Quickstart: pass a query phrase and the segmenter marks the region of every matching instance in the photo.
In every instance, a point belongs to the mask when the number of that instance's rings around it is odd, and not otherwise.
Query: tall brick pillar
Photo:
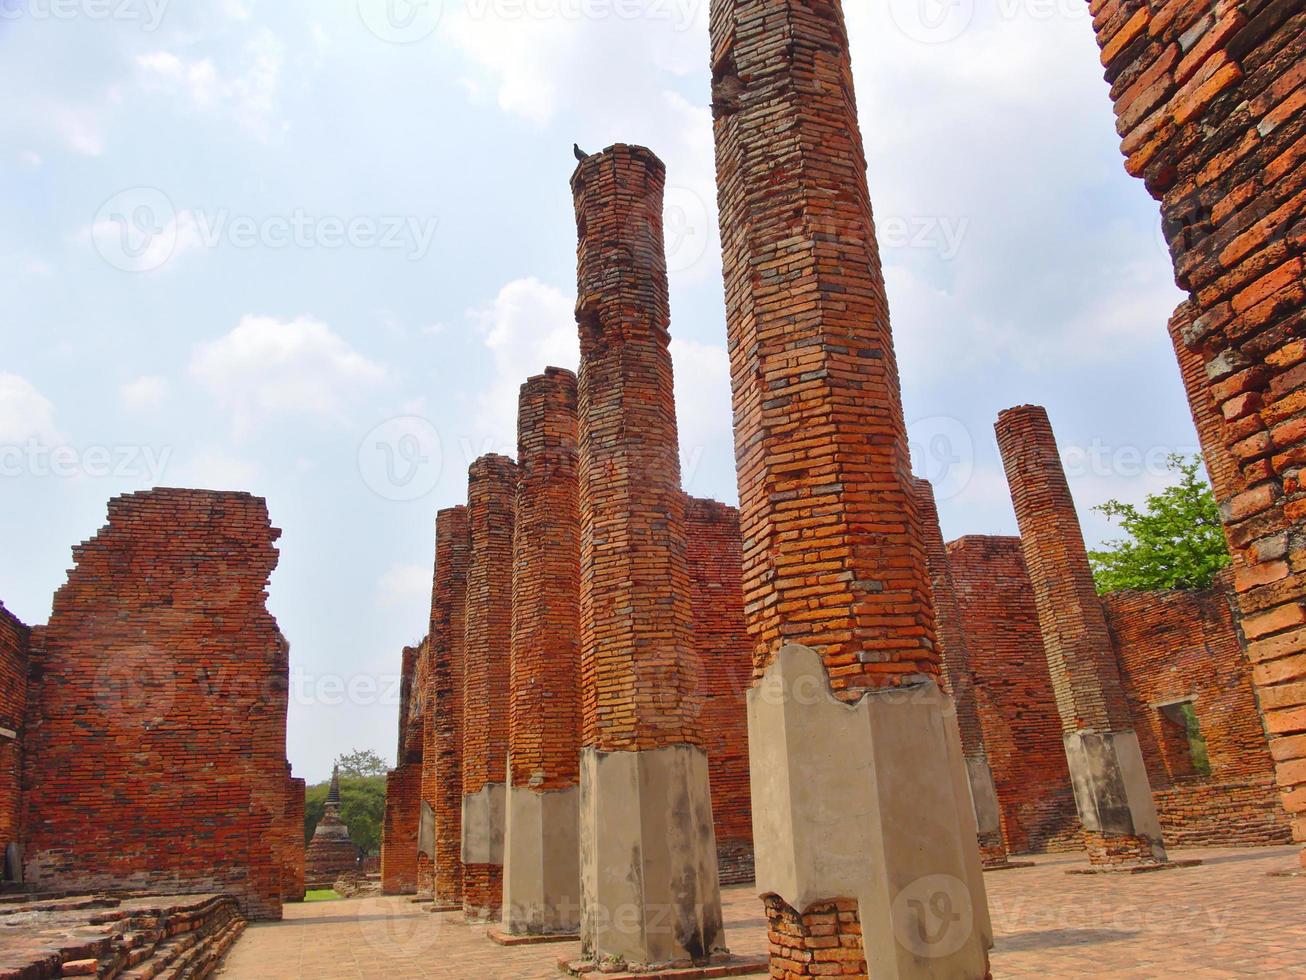
[[[462,817],[463,909],[468,919],[499,920],[502,902],[510,648],[512,627],[512,582],[514,514],[518,468],[508,457],[490,454],[477,459],[469,468],[468,519],[471,548],[467,574],[464,634],[462,765]]]
[[[1306,57],[1306,7],[1292,0],[1233,0],[1218,4],[1163,0],[1095,0],[1093,18],[1129,174],[1140,178],[1159,203],[1178,284],[1193,301],[1192,322],[1182,330],[1182,343],[1202,358],[1208,391],[1223,420],[1221,439],[1239,466],[1242,487],[1222,504],[1222,517],[1234,556],[1235,582],[1247,651],[1286,809],[1293,818],[1295,839],[1306,842],[1306,621],[1306,408],[1306,238],[1301,211],[1306,185],[1301,149],[1306,120],[1301,93],[1301,67]]]
[[[946,687],[953,698],[976,818],[981,859],[985,867],[1006,867],[1010,864],[1002,834],[1000,812],[996,788],[984,741],[978,708],[975,685],[956,589],[943,537],[933,487],[927,479],[913,479],[913,486],[925,541],[933,595],[937,637]]]
[[[668,329],[669,310],[662,228],[664,165],[646,148],[618,144],[581,161],[571,180],[578,227],[579,425],[581,545],[581,654],[582,708],[581,802],[582,950],[590,958],[618,957],[642,965],[709,958],[723,940],[707,760],[697,723],[692,617]]]
[[[1138,739],[1134,731],[1100,599],[1096,594],[1080,526],[1046,410],[1037,406],[1022,406],[1001,412],[995,429],[1021,535],[1022,548],[1034,594],[1058,711],[1062,722],[1063,740],[1088,854],[1093,864],[1159,863],[1167,858]]]
[[[748,697],[757,882],[770,919],[773,976],[843,975],[984,977],[991,932],[956,718],[941,691],[925,552],[915,508],[899,387],[852,83],[848,44],[840,3],[790,0],[711,0],[714,129],[743,541],[743,585],[754,652],[754,683]],[[926,924],[912,918],[922,908],[947,913]]]
[[[518,419],[519,482],[516,501],[508,751],[509,778],[505,849],[504,924],[511,933],[574,933],[579,929],[580,903],[579,852],[579,612],[580,530],[577,463],[577,381],[573,372],[550,367],[544,375],[530,378],[521,388]]]
[[[436,554],[430,634],[431,658],[428,686],[429,693],[424,714],[424,743],[418,863],[419,893],[432,892],[437,907],[461,906],[463,895],[462,834],[462,780],[463,692],[466,591],[471,548],[467,507],[458,506],[438,511],[436,530]]]
[[[396,768],[387,774],[380,861],[382,891],[386,894],[414,894],[417,890],[417,866],[421,803],[420,796],[425,735],[422,689],[429,666],[429,638],[417,647],[405,647],[402,652],[401,697]]]

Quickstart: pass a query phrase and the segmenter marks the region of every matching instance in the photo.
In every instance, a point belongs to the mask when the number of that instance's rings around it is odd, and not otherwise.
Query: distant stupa
[[[351,842],[348,828],[340,816],[340,797],[338,765],[333,768],[333,774],[325,804],[324,814],[318,823],[306,852],[305,863],[305,884],[307,889],[330,889],[342,873],[357,870],[359,849]]]

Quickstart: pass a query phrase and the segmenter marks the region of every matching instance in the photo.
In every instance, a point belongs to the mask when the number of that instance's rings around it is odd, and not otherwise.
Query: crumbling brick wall
[[[1176,846],[1285,843],[1291,840],[1290,824],[1279,802],[1273,763],[1252,688],[1249,669],[1237,636],[1227,584],[1207,590],[1123,591],[1104,596],[1104,604],[1129,703],[1166,839]],[[1190,699],[1207,747],[1211,774],[1200,776],[1193,766],[1186,732],[1159,707]]]
[[[251,918],[278,918],[282,899],[281,824],[286,793],[287,646],[265,605],[267,584],[278,556],[265,502],[248,494],[161,489],[121,496],[109,502],[107,526],[72,552],[76,565],[54,599],[52,615],[32,653],[23,771],[26,878],[37,887],[69,890],[120,889],[232,893]]]
[[[467,508],[461,505],[439,511],[437,516],[435,565],[430,626],[430,666],[423,725],[424,741],[419,824],[429,809],[433,826],[434,861],[425,851],[418,854],[418,893],[431,893],[440,905],[461,904],[463,893],[463,872],[461,855],[462,759],[464,655],[467,574],[471,548]]]
[[[19,841],[21,762],[21,744],[27,693],[28,654],[30,630],[0,603],[0,877],[3,877],[4,851],[10,845]]]
[[[720,879],[723,885],[747,882],[753,879],[753,849],[746,697],[752,674],[752,653],[745,622],[741,577],[741,541],[738,510],[710,499],[687,498],[685,513],[695,644],[697,648],[702,700],[701,726],[709,764]]]
[[[1019,537],[967,536],[948,543],[947,550],[974,680],[982,731],[1001,809],[1004,840],[1010,853],[1079,848],[1079,826],[1042,637]]]
[[[306,849],[304,837],[306,798],[306,784],[304,779],[291,777],[288,765],[285,796],[281,826],[282,844],[282,901],[303,901],[305,894],[305,863]]]
[[[381,885],[384,894],[412,894],[417,892],[417,866],[422,764],[418,761],[406,763],[387,773],[382,845],[380,859]]]
[[[471,548],[467,572],[463,675],[462,792],[464,800],[480,792],[491,783],[506,783],[510,653],[512,621],[512,581],[514,514],[518,468],[510,458],[490,453],[477,459],[469,468],[468,519]],[[489,862],[463,863],[463,906],[468,915],[495,920],[502,903],[502,865]]]
[[[1222,514],[1239,573],[1235,581],[1249,656],[1295,838],[1306,842],[1306,632],[1306,486],[1300,476],[1306,450],[1306,281],[1303,275],[1306,212],[1306,101],[1301,97],[1306,60],[1306,8],[1297,0],[1230,0],[1215,5],[1184,0],[1092,0],[1090,6],[1129,173],[1142,179],[1160,207],[1178,284],[1193,300],[1192,322],[1182,333],[1183,342],[1203,357],[1207,388],[1224,421],[1222,440],[1241,466],[1242,491],[1224,502]]]

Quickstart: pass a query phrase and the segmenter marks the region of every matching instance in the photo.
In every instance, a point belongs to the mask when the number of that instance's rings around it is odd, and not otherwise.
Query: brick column
[[[282,900],[292,902],[304,901],[305,893],[305,846],[304,833],[306,780],[293,777],[288,763],[283,817]]]
[[[697,723],[692,618],[668,329],[669,316],[662,222],[665,168],[646,148],[618,144],[581,162],[571,180],[578,228],[579,423],[580,445],[582,726],[581,797],[582,951],[589,959],[620,957],[636,965],[708,959],[723,941],[707,760]]]
[[[1164,863],[1166,856],[1144,763],[1128,710],[1101,603],[1095,590],[1082,533],[1046,410],[1037,406],[1022,406],[1001,412],[995,428],[1018,523],[1025,560],[1033,590],[1063,733],[1063,740],[1089,857],[1094,864]]]
[[[462,763],[464,644],[467,574],[471,550],[467,507],[459,506],[438,511],[436,530],[436,554],[430,636],[431,659],[425,715],[421,813],[419,826],[418,891],[432,893],[437,907],[461,906],[463,896],[462,833]]]
[[[0,601],[0,881],[21,877],[21,862],[19,852],[21,804],[21,742],[27,698],[27,678],[29,662],[30,629],[5,609]]]
[[[978,708],[974,679],[955,585],[942,532],[932,484],[925,479],[913,479],[913,485],[926,547],[933,594],[937,638],[940,650],[945,686],[953,698],[976,818],[981,859],[985,867],[1008,867],[1010,863],[1002,834],[997,792],[984,741]]]
[[[516,503],[512,604],[512,634],[508,740],[509,776],[505,849],[504,924],[510,933],[574,933],[579,929],[580,903],[579,852],[579,612],[580,530],[577,463],[577,381],[573,372],[550,367],[545,374],[529,379],[521,388],[518,421],[519,480]]]
[[[1301,207],[1306,178],[1300,155],[1303,121],[1298,92],[1306,14],[1300,3],[1241,0],[1218,5],[1132,0],[1096,0],[1093,24],[1115,107],[1128,173],[1140,177],[1159,202],[1178,284],[1193,300],[1193,320],[1182,332],[1183,344],[1202,356],[1208,390],[1224,421],[1221,439],[1239,465],[1243,487],[1221,506],[1232,550],[1243,631],[1286,810],[1293,817],[1295,839],[1306,842],[1306,694],[1300,681],[1306,673],[1306,492],[1300,472],[1305,455],[1306,340],[1301,337],[1306,298]]]
[[[929,968],[958,977],[984,977],[990,929],[959,737],[940,690],[926,559],[914,502],[898,379],[855,105],[846,32],[840,3],[803,4],[793,0],[711,0],[714,131],[743,539],[743,584],[757,675],[748,699],[757,882],[772,921],[772,974],[795,977],[853,970],[853,975],[923,976]],[[832,945],[827,911],[859,898],[865,961],[848,927]],[[934,901],[957,916],[930,926],[931,948],[921,949],[906,909]],[[953,881],[949,894],[914,895],[911,882]],[[912,697],[889,696],[907,686]]]
[[[516,463],[505,457],[492,454],[480,457],[469,467],[468,520],[471,548],[467,574],[464,634],[462,765],[462,826],[463,908],[467,919],[499,920],[502,902],[510,648],[511,640],[514,506],[518,473]]]
[[[418,837],[421,807],[421,786],[425,733],[422,689],[429,671],[429,638],[416,647],[404,647],[401,661],[401,697],[396,768],[388,773],[381,843],[381,885],[384,894],[414,894],[417,890]]]
[[[723,885],[752,882],[754,871],[746,705],[745,696],[752,677],[751,646],[747,633],[741,582],[742,547],[738,509],[710,499],[686,498],[686,521],[695,642],[699,659],[699,686],[702,696],[702,733],[709,760],[713,816],[717,843],[719,879]]]

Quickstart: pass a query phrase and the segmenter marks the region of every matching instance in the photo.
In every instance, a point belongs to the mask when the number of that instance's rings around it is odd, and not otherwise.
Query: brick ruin
[[[426,732],[425,701],[422,692],[428,681],[430,659],[429,638],[416,647],[404,647],[402,656],[401,701],[397,758],[399,766],[387,774],[381,850],[381,887],[384,894],[412,894],[418,891],[418,863],[421,816],[421,791]]]
[[[25,629],[7,613],[0,615],[0,728],[21,734],[21,794],[13,785],[16,739],[0,732],[3,839],[21,844],[23,883],[35,891],[221,892],[235,897],[248,918],[280,918],[283,898],[301,895],[303,782],[290,778],[286,758],[288,648],[265,604],[268,579],[278,560],[265,502],[248,494],[163,489],[120,496],[109,502],[107,525],[73,551],[75,566],[56,595],[48,624],[32,629],[28,663],[21,652]]]
[[[26,704],[30,629],[0,604],[0,850],[0,880],[12,880],[21,876],[21,863],[19,851],[21,806],[21,742]]]
[[[1293,819],[1294,839],[1306,842],[1306,530],[1306,489],[1299,475],[1306,458],[1306,321],[1303,246],[1306,241],[1306,167],[1301,166],[1306,115],[1301,85],[1306,64],[1306,10],[1296,0],[1233,0],[1213,6],[1177,0],[1092,0],[1090,7],[1128,170],[1158,201],[1179,287],[1190,295],[1189,321],[1181,326],[1180,343],[1200,358],[1205,372],[1185,371],[1190,403],[1215,405],[1221,421],[1218,439],[1237,466],[1237,476],[1222,482],[1222,515],[1237,570],[1234,584],[1253,682],[1264,719],[1284,806]]]
[[[512,585],[514,512],[518,469],[507,457],[491,454],[477,459],[469,469],[467,506],[470,548],[466,579],[466,611],[464,620],[461,850],[464,914],[470,919],[498,921],[502,904],[509,685],[509,662],[512,628]]]

